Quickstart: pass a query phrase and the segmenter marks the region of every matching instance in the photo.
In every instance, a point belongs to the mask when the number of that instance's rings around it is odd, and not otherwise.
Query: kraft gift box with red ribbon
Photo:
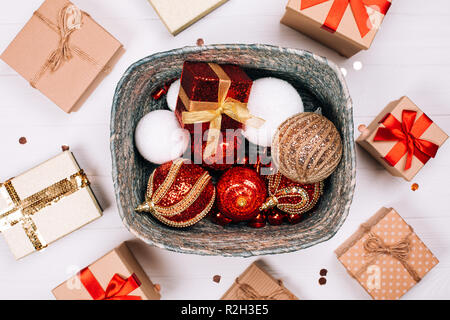
[[[389,104],[362,133],[356,142],[364,148],[388,170],[392,175],[402,177],[410,182],[429,160],[436,157],[440,148],[448,138],[448,135],[417,106],[407,97],[402,98]]]
[[[153,284],[137,261],[127,245],[127,243],[124,243],[87,267],[83,269],[70,279],[60,285],[52,291],[57,300],[160,300],[160,295]]]
[[[67,0],[46,0],[31,18],[0,57],[27,80],[32,87],[39,90],[64,111],[68,113],[78,110],[92,92],[107,74],[120,57],[123,52],[122,44],[103,28],[94,21],[88,13],[84,12]]]
[[[5,182],[0,184],[0,231],[6,240],[15,258],[20,259],[37,251],[41,251],[52,243],[101,217],[102,211],[90,187],[90,182],[86,174],[79,166],[73,155],[70,151],[65,151],[57,156]]]
[[[188,61],[184,63],[181,79],[181,85],[175,113],[182,127],[189,130],[191,134],[198,135],[207,142],[204,154],[205,158],[214,155],[217,149],[221,132],[240,129],[244,124],[259,127],[264,123],[263,119],[253,117],[246,108],[253,82],[239,66],[233,65],[220,65],[215,63],[195,62]],[[202,137],[207,131],[207,137]]]
[[[345,242],[335,251],[339,260],[345,267],[350,275],[357,280],[374,300],[394,300],[399,299],[426,276],[439,262],[438,260],[412,229],[393,208],[382,208],[364,224]]]
[[[363,50],[369,49],[391,5],[392,0],[289,0],[284,17],[281,22],[301,32],[335,50],[343,56],[350,57]]]

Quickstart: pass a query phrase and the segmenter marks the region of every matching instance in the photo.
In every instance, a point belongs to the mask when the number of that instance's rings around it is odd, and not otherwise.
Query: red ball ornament
[[[303,184],[295,182],[287,178],[280,173],[275,174],[267,177],[269,197],[261,207],[261,210],[267,210],[275,207],[284,212],[290,215],[300,215],[313,209],[322,195],[323,193],[323,182],[311,184]]]
[[[215,188],[213,184],[209,173],[199,166],[194,164],[189,163],[184,159],[179,159],[172,162],[166,163],[162,165],[153,172],[149,179],[145,202],[136,209],[137,212],[143,212],[150,213],[161,222],[172,227],[182,228],[191,226],[195,224],[205,217],[210,211],[214,204],[215,198]]]
[[[221,213],[220,212],[216,212],[216,213],[212,215],[212,221],[217,224],[223,226],[225,226],[231,223],[232,221],[232,220],[226,217]]]
[[[287,222],[288,220],[289,224],[294,225],[299,223],[303,221],[304,217],[304,215],[300,214],[293,214],[291,215],[287,215]]]
[[[262,228],[266,226],[266,221],[267,217],[265,213],[261,212],[259,212],[256,217],[255,217],[251,220],[248,222],[248,226],[252,227],[253,228]]]
[[[284,219],[286,218],[287,214],[284,213],[276,208],[271,208],[273,209],[268,210],[267,221],[268,219],[269,224],[276,226],[283,224]]]
[[[249,221],[256,217],[260,212],[259,208],[261,207],[265,200],[267,195],[267,189],[263,178],[253,170],[245,167],[234,167],[226,172],[221,178],[217,184],[217,205],[219,212],[234,222]]]
[[[225,133],[222,133],[218,147],[215,154],[209,157],[204,157],[205,148],[206,148],[208,142],[196,137],[193,138],[192,151],[194,157],[194,161],[196,164],[200,164],[205,168],[218,171],[224,171],[231,168],[234,165],[238,163],[241,154],[245,154],[244,145],[245,141],[243,136],[240,134],[234,134],[229,136]]]

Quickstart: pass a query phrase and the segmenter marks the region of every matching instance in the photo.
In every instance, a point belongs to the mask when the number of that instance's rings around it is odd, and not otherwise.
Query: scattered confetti
[[[67,151],[71,148],[70,147],[66,145],[62,145],[61,148],[63,152],[66,151]]]
[[[323,277],[319,279],[319,284],[321,285],[325,285],[327,282],[326,278]]]
[[[161,286],[158,284],[154,284],[154,287],[157,292],[160,292],[161,290]]]
[[[204,44],[204,40],[201,38],[199,38],[196,43],[197,43],[197,46],[203,46]]]
[[[416,183],[415,183],[411,186],[411,190],[413,191],[417,191],[419,189],[419,185]]]
[[[328,272],[328,270],[326,269],[322,269],[320,272],[320,276],[324,277],[327,276]]]
[[[362,62],[358,61],[355,61],[353,64],[353,66],[354,70],[358,71],[362,69],[363,67],[363,66]]]
[[[221,276],[220,275],[216,275],[213,277],[213,281],[217,283],[220,283],[221,279]]]
[[[19,142],[22,146],[23,145],[27,143],[27,139],[25,137],[21,137],[19,140]]]
[[[360,126],[359,124],[358,131],[362,133],[363,132],[367,129],[367,126],[363,124],[361,124]]]

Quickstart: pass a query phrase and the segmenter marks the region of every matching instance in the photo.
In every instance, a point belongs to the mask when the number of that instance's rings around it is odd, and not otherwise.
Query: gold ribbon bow
[[[409,254],[411,250],[411,243],[410,236],[413,234],[411,233],[403,239],[397,243],[390,245],[386,244],[379,236],[373,233],[370,233],[367,239],[364,243],[364,248],[368,255],[373,257],[372,261],[366,265],[368,266],[381,255],[387,255],[391,256],[399,261],[405,268],[414,280],[417,282],[421,281],[420,277],[414,269],[408,263],[409,258]],[[364,272],[367,268],[363,268]]]
[[[44,208],[53,204],[85,187],[89,186],[89,181],[82,169],[79,172],[48,187],[43,190],[36,193],[25,199],[21,200],[10,180],[0,185],[0,191],[6,190],[6,194],[2,195],[9,204],[8,208],[0,212],[0,232],[3,232],[20,223],[36,250],[39,251],[47,247],[47,243],[39,232],[32,218],[33,215]]]
[[[259,128],[265,123],[265,120],[251,115],[247,108],[247,104],[243,103],[231,98],[226,98],[231,85],[231,80],[223,69],[217,64],[209,63],[209,65],[219,78],[218,102],[213,102],[191,101],[181,86],[179,96],[188,110],[197,110],[195,111],[182,112],[182,122],[185,124],[210,123],[207,142],[204,153],[204,158],[208,158],[216,154],[220,138],[222,118],[224,114],[238,122],[252,127]]]
[[[38,81],[45,73],[49,69],[53,72],[57,71],[60,68],[64,61],[68,61],[72,58],[74,53],[78,55],[82,60],[88,61],[94,65],[99,66],[98,62],[81,49],[75,46],[71,46],[69,42],[72,34],[77,30],[81,29],[83,16],[90,16],[85,12],[80,10],[79,8],[72,4],[68,4],[60,10],[56,25],[44,16],[38,11],[34,11],[34,15],[38,18],[52,30],[59,35],[59,41],[58,46],[50,55],[40,70],[29,83],[35,89]]]
[[[268,295],[262,295],[257,292],[252,286],[246,283],[240,283],[239,279],[236,279],[235,283],[236,283],[238,290],[237,296],[239,300],[275,300],[284,296],[288,296],[291,300],[296,298],[287,292],[286,291],[281,281],[278,281],[280,288]]]

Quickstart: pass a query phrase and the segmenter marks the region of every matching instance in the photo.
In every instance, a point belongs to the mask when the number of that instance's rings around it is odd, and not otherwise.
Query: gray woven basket
[[[355,184],[355,152],[354,148],[352,104],[344,79],[338,67],[325,59],[305,51],[262,45],[213,45],[200,47],[189,47],[156,54],[138,61],[128,69],[119,83],[114,98],[111,119],[111,147],[113,166],[113,178],[119,213],[126,227],[137,237],[151,245],[178,252],[205,255],[240,256],[244,257],[291,252],[310,247],[333,237],[347,217],[353,196]],[[144,115],[153,110],[167,108],[165,99],[154,100],[150,94],[170,80],[181,76],[183,62],[187,60],[238,64],[245,68],[246,72],[254,79],[265,76],[273,76],[287,80],[297,88],[304,100],[307,111],[321,107],[325,116],[334,122],[342,135],[344,147],[344,156],[337,170],[326,182],[324,195],[315,211],[306,219],[298,225],[267,226],[262,229],[252,229],[243,224],[224,227],[213,224],[209,219],[205,219],[195,226],[185,230],[174,229],[164,226],[147,214],[136,214],[133,209],[144,200],[147,181],[155,166],[145,161],[136,150],[134,143],[134,133],[137,123]]]

